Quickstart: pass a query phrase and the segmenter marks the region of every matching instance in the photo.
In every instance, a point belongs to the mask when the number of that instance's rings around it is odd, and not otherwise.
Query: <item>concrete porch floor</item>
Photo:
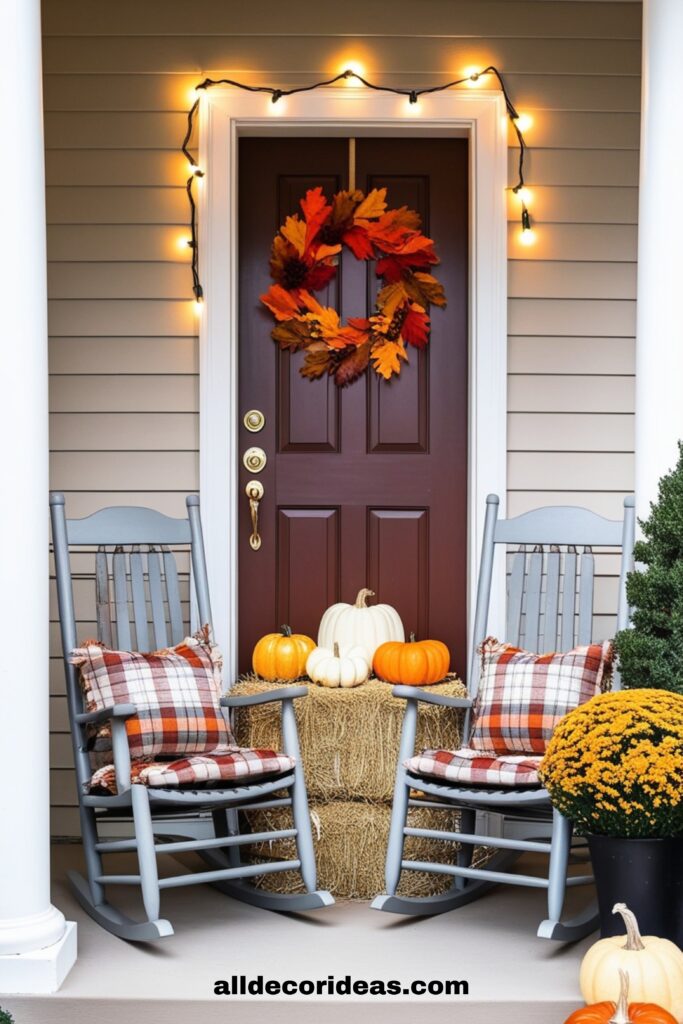
[[[13,1014],[17,1024],[120,1024],[167,1024],[172,1020],[209,1024],[239,1018],[241,1024],[250,1024],[267,1019],[275,1024],[318,1024],[323,1014],[326,1024],[340,1024],[366,1014],[372,1022],[402,1024],[427,1013],[430,1024],[560,1024],[581,1002],[577,976],[581,957],[596,935],[572,947],[535,938],[538,922],[545,914],[545,894],[541,891],[501,886],[461,910],[432,918],[400,918],[375,912],[364,903],[340,903],[326,910],[298,915],[270,913],[239,903],[205,885],[165,891],[161,914],[173,923],[176,934],[153,946],[134,946],[105,933],[80,910],[65,882],[65,870],[82,867],[81,846],[64,844],[53,848],[54,902],[70,920],[78,921],[78,961],[59,993],[51,997],[0,997],[0,1006]],[[276,979],[322,979],[331,974],[365,980],[467,979],[470,995],[454,997],[403,996],[399,997],[218,997],[213,994],[214,980],[243,974],[250,978],[259,974]],[[571,889],[568,898],[569,912],[590,897],[590,889]],[[134,914],[134,891],[126,888],[119,893]],[[530,864],[520,861],[519,871],[530,871]],[[123,871],[133,867],[121,857]]]

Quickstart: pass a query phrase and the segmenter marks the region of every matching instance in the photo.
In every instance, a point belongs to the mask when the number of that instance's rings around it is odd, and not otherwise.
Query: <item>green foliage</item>
[[[4,1011],[0,1006],[0,1024],[14,1024],[14,1018],[6,1011]]]
[[[623,684],[629,688],[652,687],[683,693],[683,443],[679,441],[679,458],[676,467],[660,480],[658,500],[652,504],[649,518],[641,523],[644,539],[635,543],[634,559],[644,567],[628,574],[627,581],[627,598],[633,610],[632,621],[633,628],[618,633],[615,642]]]

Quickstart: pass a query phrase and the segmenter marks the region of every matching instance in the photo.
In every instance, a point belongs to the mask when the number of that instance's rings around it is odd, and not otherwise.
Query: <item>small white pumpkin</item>
[[[679,1022],[683,1021],[683,953],[672,941],[654,936],[641,936],[635,915],[622,903],[616,903],[612,912],[622,914],[627,933],[625,943],[623,935],[600,939],[587,951],[581,964],[579,982],[582,995],[586,1003],[593,1004],[602,1001],[616,1001],[619,987],[619,969],[627,971],[630,981],[629,1003],[655,1003],[669,1011]]]
[[[332,649],[335,642],[342,648],[361,646],[367,648],[371,662],[377,648],[383,643],[389,641],[405,641],[405,635],[403,625],[397,611],[387,604],[379,604],[368,608],[367,598],[374,596],[374,592],[366,588],[361,588],[353,605],[342,603],[335,604],[326,610],[321,620],[318,635],[318,646]]]
[[[370,671],[370,657],[367,649],[359,646],[341,650],[335,642],[332,649],[321,647],[315,648],[308,657],[306,665],[306,673],[315,683],[330,688],[358,686],[367,681]]]

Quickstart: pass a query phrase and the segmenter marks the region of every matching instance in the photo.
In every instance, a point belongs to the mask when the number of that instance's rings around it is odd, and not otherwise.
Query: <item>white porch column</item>
[[[677,455],[676,441],[683,438],[683,285],[681,279],[681,249],[683,237],[683,133],[680,126],[683,107],[683,80],[680,74],[681,49],[683,45],[683,0],[643,0],[643,59],[639,213],[636,376],[636,501],[638,516],[647,516],[650,501],[656,497],[658,479],[676,463]]]
[[[0,402],[0,463],[2,467],[2,497],[0,501],[0,620],[6,644],[0,663],[0,992],[49,992],[57,989],[74,961],[76,949],[75,929],[50,902],[48,662],[48,435],[46,259],[41,64],[40,0],[2,0],[0,7],[0,119],[7,145],[0,166],[4,260],[0,276],[2,398]]]

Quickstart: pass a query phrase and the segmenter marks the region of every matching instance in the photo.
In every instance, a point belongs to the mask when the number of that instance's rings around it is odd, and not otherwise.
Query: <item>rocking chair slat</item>
[[[578,634],[577,639],[579,644],[584,645],[590,643],[593,631],[594,580],[595,568],[595,560],[591,549],[587,548],[581,555],[580,564],[580,578]]]
[[[160,649],[168,646],[168,641],[162,585],[162,580],[160,560],[157,548],[150,547],[147,555],[149,584],[153,624],[155,649]]]
[[[187,885],[202,884],[232,879],[240,879],[279,872],[299,869],[301,865],[299,860],[293,859],[282,861],[276,861],[265,864],[243,864],[238,867],[232,867],[211,871],[199,871],[192,874],[170,876],[159,880],[160,889],[174,888]]]
[[[103,644],[111,649],[114,645],[112,627],[108,559],[106,549],[102,546],[96,553],[96,614],[98,630],[98,636]]]
[[[170,550],[164,547],[163,556],[164,572],[171,630],[171,644],[178,644],[183,640],[185,635],[176,562],[174,555]]]
[[[562,610],[561,638],[560,649],[567,652],[574,646],[575,626],[576,580],[577,557],[575,548],[571,547],[565,554],[562,593],[563,593]]]
[[[147,610],[142,556],[139,549],[136,545],[130,556],[131,583],[136,639],[136,651],[146,652],[150,650],[148,631]]]
[[[506,637],[514,644],[520,643],[521,638],[521,618],[523,593],[526,565],[526,552],[523,547],[515,555],[509,580],[508,590]]]
[[[126,556],[122,548],[117,547],[114,553],[113,560],[114,589],[116,616],[117,648],[123,650],[132,650],[129,612],[128,589],[126,562]]]
[[[560,565],[560,550],[555,546],[548,554],[546,562],[546,585],[545,606],[543,620],[543,630],[539,640],[539,651],[552,651],[557,650],[559,591]]]
[[[533,551],[530,557],[527,578],[527,584],[524,637],[524,647],[530,651],[535,652],[539,649],[539,630],[541,595],[543,558],[542,548]]]
[[[420,838],[428,838],[436,840],[448,840],[482,846],[490,846],[500,849],[510,849],[528,852],[549,853],[551,848],[551,843],[538,841],[510,839],[457,832],[450,832],[441,830],[407,827],[403,830],[405,835]]]

